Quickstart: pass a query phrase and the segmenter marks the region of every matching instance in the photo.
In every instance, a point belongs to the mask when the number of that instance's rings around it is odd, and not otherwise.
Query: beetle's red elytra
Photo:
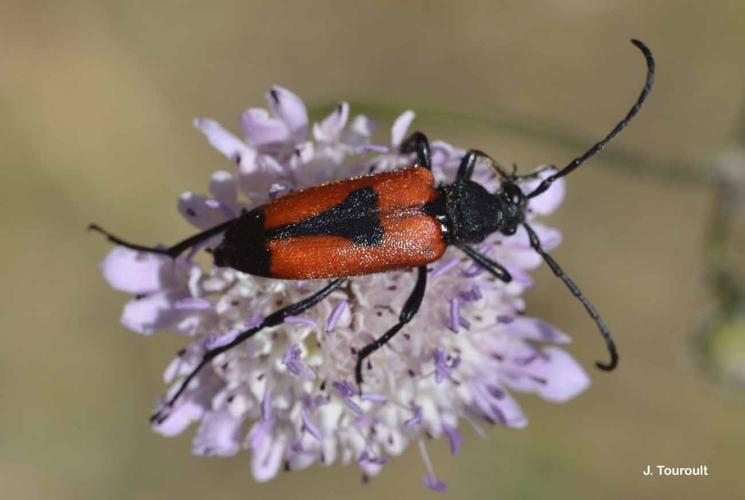
[[[380,239],[372,244],[358,244],[347,236],[330,234],[297,235],[270,239],[264,242],[269,253],[269,277],[288,279],[304,279],[341,277],[389,271],[395,269],[416,267],[438,260],[446,250],[443,225],[432,215],[426,213],[426,206],[437,199],[433,176],[428,169],[417,167],[335,182],[310,188],[273,201],[262,207],[265,234],[293,224],[318,216],[341,205],[363,189],[369,190],[371,205],[365,209],[339,210],[336,219],[328,226],[342,226],[346,228],[360,224],[363,234],[357,234],[357,239],[375,240],[375,234],[380,233]],[[326,226],[325,231],[333,233],[333,227]]]

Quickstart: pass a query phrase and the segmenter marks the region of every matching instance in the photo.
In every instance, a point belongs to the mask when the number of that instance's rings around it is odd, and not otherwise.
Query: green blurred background
[[[564,163],[580,152],[580,146],[523,133],[525,124],[560,135],[572,130],[588,144],[605,133],[634,99],[643,80],[643,59],[627,40],[635,36],[649,43],[658,60],[657,86],[639,118],[610,149],[666,159],[681,178],[637,177],[613,154],[596,158],[569,179],[567,200],[551,221],[566,237],[555,254],[599,307],[614,331],[622,353],[621,369],[610,375],[593,371],[592,361],[605,354],[590,320],[545,268],[537,272],[537,287],[529,295],[529,311],[567,330],[576,340],[571,349],[594,377],[591,390],[565,405],[552,405],[531,396],[519,397],[531,421],[526,430],[491,429],[486,440],[465,429],[466,447],[453,459],[442,442],[431,446],[437,468],[454,498],[736,498],[745,495],[745,394],[711,383],[692,359],[691,340],[712,307],[712,291],[707,288],[703,241],[714,191],[694,182],[680,182],[685,165],[697,165],[734,145],[745,85],[745,2],[614,1],[512,2],[193,2],[4,2],[0,7],[0,173],[2,177],[2,333],[0,337],[0,493],[7,499],[160,498],[422,498],[435,495],[419,483],[423,468],[415,447],[388,465],[381,476],[362,486],[356,467],[317,467],[257,485],[250,476],[247,453],[228,459],[191,457],[191,432],[170,440],[151,432],[146,418],[163,387],[160,373],[182,342],[168,334],[143,339],[117,323],[126,297],[109,289],[95,267],[109,246],[83,229],[94,220],[140,242],[175,241],[191,231],[175,210],[176,197],[184,190],[205,191],[211,171],[230,167],[190,124],[194,116],[210,116],[233,128],[243,108],[263,104],[263,94],[273,82],[289,87],[323,112],[336,100],[387,105],[366,107],[375,119],[390,122],[390,108],[422,110],[415,125],[436,138],[485,150],[503,163],[517,162],[524,169],[546,162]],[[642,477],[646,464],[709,465],[710,478]],[[514,128],[507,110],[527,118]],[[494,126],[456,114],[494,119]]]

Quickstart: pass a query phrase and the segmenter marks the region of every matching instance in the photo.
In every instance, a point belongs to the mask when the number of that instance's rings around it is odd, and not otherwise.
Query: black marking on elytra
[[[375,246],[381,244],[385,230],[381,227],[378,203],[378,195],[372,187],[365,187],[352,192],[340,203],[320,213],[297,222],[271,229],[266,234],[267,239],[283,239],[295,237],[323,235],[344,237],[361,246]]]
[[[220,267],[230,267],[251,274],[261,276],[270,276],[271,256],[266,246],[266,242],[264,226],[264,213],[261,207],[247,212],[243,212],[226,231],[222,242],[214,249],[214,263]]]

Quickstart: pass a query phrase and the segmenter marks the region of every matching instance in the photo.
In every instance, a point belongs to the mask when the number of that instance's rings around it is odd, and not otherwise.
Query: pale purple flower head
[[[411,442],[418,444],[425,467],[423,482],[437,492],[447,489],[429,458],[423,437],[445,438],[456,455],[464,443],[458,428],[463,421],[479,429],[482,422],[518,428],[528,423],[512,392],[533,393],[550,402],[565,402],[587,389],[588,375],[560,345],[570,342],[568,336],[544,321],[526,316],[522,292],[533,283],[529,274],[542,260],[531,248],[523,227],[512,237],[493,233],[477,249],[502,263],[515,278],[509,285],[499,281],[453,249],[430,267],[428,290],[419,314],[387,347],[374,353],[364,367],[365,385],[361,395],[354,383],[355,352],[393,326],[414,282],[413,272],[405,271],[357,277],[313,308],[255,336],[216,358],[195,378],[173,408],[152,423],[156,431],[168,436],[181,433],[193,422],[199,423],[193,445],[194,454],[227,456],[249,449],[253,476],[260,481],[272,479],[281,468],[300,470],[314,464],[355,463],[366,477],[378,474],[390,458],[401,454]],[[268,110],[253,107],[242,114],[240,138],[208,118],[193,122],[212,145],[238,168],[213,174],[206,194],[183,193],[178,204],[180,212],[198,229],[210,228],[274,197],[321,182],[407,166],[412,160],[396,151],[409,129],[415,114],[407,110],[393,124],[388,144],[372,144],[373,123],[363,115],[350,118],[349,106],[343,102],[321,121],[310,125],[303,101],[287,89],[275,86],[267,93]],[[192,259],[194,252],[176,259],[115,247],[100,265],[110,286],[135,296],[125,307],[122,323],[142,335],[165,329],[191,339],[189,344],[166,369],[163,379],[175,389],[208,349],[227,344],[243,329],[257,324],[275,309],[309,296],[320,284],[257,278],[228,268],[204,267]],[[560,233],[532,219],[552,212],[563,199],[564,185],[560,179],[545,193],[530,201],[528,217],[547,250],[560,243]],[[432,142],[433,171],[439,183],[451,182],[464,151],[441,141]],[[474,179],[494,191],[500,181],[488,168],[477,168]],[[524,191],[530,191],[541,179],[522,181]],[[221,240],[218,236],[201,247],[213,247]]]

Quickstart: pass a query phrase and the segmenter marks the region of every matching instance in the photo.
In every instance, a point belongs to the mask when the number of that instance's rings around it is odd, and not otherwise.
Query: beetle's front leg
[[[417,164],[429,170],[432,170],[430,147],[427,137],[421,132],[415,131],[406,139],[400,144],[399,151],[403,154],[416,153],[417,157]]]

